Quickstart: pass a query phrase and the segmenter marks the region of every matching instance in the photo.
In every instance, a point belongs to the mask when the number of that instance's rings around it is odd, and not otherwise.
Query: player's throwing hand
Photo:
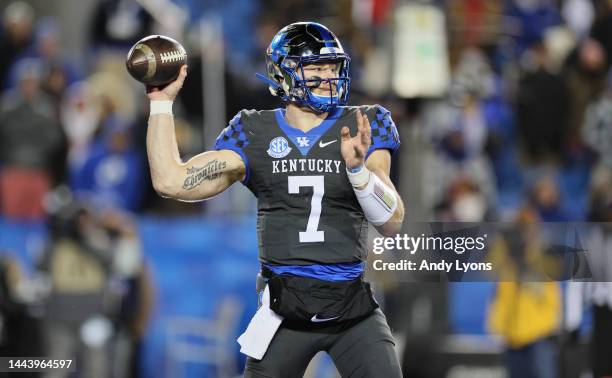
[[[364,164],[365,157],[371,143],[371,127],[368,118],[364,113],[357,111],[356,113],[357,127],[357,133],[355,137],[351,137],[349,128],[345,126],[341,130],[341,154],[345,161],[346,167],[349,169],[353,169]]]
[[[147,86],[146,90],[149,98],[152,101],[174,101],[179,92],[183,85],[185,79],[187,75],[187,65],[182,65],[179,75],[176,80],[163,87],[159,87]]]

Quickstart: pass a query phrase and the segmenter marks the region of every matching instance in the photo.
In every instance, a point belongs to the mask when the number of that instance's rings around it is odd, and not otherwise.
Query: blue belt
[[[319,265],[277,265],[263,264],[261,265],[278,275],[290,275],[313,278],[326,281],[346,281],[353,280],[361,276],[365,269],[365,263],[361,262],[354,263],[346,263]]]

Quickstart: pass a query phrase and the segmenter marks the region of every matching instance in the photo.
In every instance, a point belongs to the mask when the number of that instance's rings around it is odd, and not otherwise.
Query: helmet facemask
[[[350,88],[350,81],[349,72],[350,58],[344,54],[325,54],[302,57],[295,56],[279,57],[279,62],[275,61],[274,56],[267,54],[268,77],[276,82],[278,86],[270,87],[271,93],[282,98],[283,100],[293,102],[301,106],[306,106],[317,112],[330,112],[337,106],[346,105]],[[329,78],[318,78],[314,76],[306,77],[304,67],[313,64],[337,64],[337,76]],[[315,93],[315,88],[327,87],[329,93]]]

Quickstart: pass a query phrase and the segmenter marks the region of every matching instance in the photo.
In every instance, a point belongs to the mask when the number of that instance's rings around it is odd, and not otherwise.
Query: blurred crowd
[[[186,156],[200,152],[211,143],[202,127],[212,112],[221,112],[222,124],[209,126],[213,133],[242,108],[273,108],[280,105],[253,76],[264,69],[264,50],[276,31],[295,19],[315,19],[327,24],[340,36],[352,58],[352,104],[379,102],[391,109],[404,141],[394,172],[406,197],[419,199],[409,204],[420,220],[450,220],[511,219],[526,205],[534,208],[544,221],[590,220],[597,203],[606,202],[603,188],[610,182],[610,103],[611,5],[605,0],[438,1],[434,2],[391,1],[283,2],[273,0],[214,2],[204,5],[188,0],[169,2],[184,17],[172,29],[154,8],[126,0],[102,0],[95,3],[82,36],[86,51],[77,51],[63,42],[64,31],[54,15],[38,15],[27,2],[9,2],[2,10],[0,140],[1,145],[0,210],[7,218],[44,219],[43,196],[56,186],[67,184],[78,198],[85,198],[100,208],[117,208],[134,213],[198,211],[200,207],[179,205],[158,199],[150,189],[144,142],[147,106],[141,85],[128,77],[124,68],[125,51],[142,36],[157,32],[177,33],[189,50],[190,75],[177,105],[177,130],[182,153]],[[207,109],[207,70],[215,58],[223,63],[221,88],[214,89],[225,98],[221,109]],[[417,14],[424,25],[412,25],[412,33],[423,32],[423,43],[412,51],[401,26]],[[203,44],[203,26],[214,14],[220,22],[219,40]],[[420,59],[440,69],[416,75],[408,69],[418,65],[402,56],[401,43],[414,60]],[[440,84],[427,78],[434,73],[442,78]]]
[[[128,48],[142,37],[153,33],[168,34],[183,42],[189,53],[189,75],[175,107],[177,138],[184,157],[203,151],[230,118],[243,108],[270,109],[281,105],[254,76],[254,72],[264,72],[264,52],[271,38],[283,25],[300,20],[318,21],[335,30],[351,57],[351,104],[379,103],[391,110],[402,139],[402,148],[393,158],[392,176],[405,202],[409,221],[507,222],[515,225],[548,222],[600,222],[592,236],[602,250],[612,251],[612,184],[612,1],[608,0],[309,0],[228,0],[224,1],[164,0],[149,2],[130,0],[98,0],[87,7],[87,28],[68,39],[59,18],[72,1],[59,1],[52,12],[40,2],[15,0],[0,5],[0,217],[13,221],[46,222],[50,231],[49,244],[38,265],[40,278],[18,286],[19,267],[5,258],[0,269],[0,302],[5,340],[10,340],[11,322],[27,322],[43,303],[47,311],[41,332],[60,355],[74,346],[78,337],[85,346],[115,344],[115,356],[131,357],[116,350],[135,350],[145,327],[150,298],[145,264],[133,219],[146,214],[180,215],[223,212],[232,215],[253,214],[253,200],[246,191],[205,204],[184,204],[159,198],[150,184],[145,147],[147,105],[143,87],[128,76],[123,65]],[[562,296],[574,291],[597,301],[578,300],[595,308],[595,327],[609,331],[612,320],[612,289],[605,285],[568,290],[557,283],[499,286],[491,310],[491,330],[505,338],[512,377],[560,377],[558,342],[550,341],[561,329]],[[521,307],[547,318],[523,332],[504,321],[507,311],[518,311],[514,298],[527,304]],[[596,339],[594,376],[611,375],[612,337]],[[102,377],[109,367],[94,347],[84,357]],[[71,267],[79,267],[81,273],[70,276]],[[575,332],[581,322],[573,323],[568,332]],[[83,48],[64,42],[77,39]],[[510,316],[526,320],[525,312]]]

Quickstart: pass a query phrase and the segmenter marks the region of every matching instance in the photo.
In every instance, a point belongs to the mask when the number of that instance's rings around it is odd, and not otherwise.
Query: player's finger
[[[182,77],[184,79],[187,75],[188,71],[188,67],[187,65],[183,65],[181,68],[179,75],[179,77]]]
[[[356,136],[357,140],[361,141],[362,135],[364,131],[363,128],[363,124],[360,111],[357,111],[356,114],[357,131],[357,135]]]
[[[360,130],[360,140],[361,144],[366,145],[367,145],[369,139],[368,132],[368,125],[365,119],[364,120],[365,115],[361,113],[360,114],[359,116],[361,125]]]
[[[355,112],[356,120],[358,128],[361,127],[362,123],[361,115],[361,111],[359,110],[357,110],[356,114]]]
[[[341,130],[341,139],[342,141],[346,141],[350,140],[350,132],[348,127],[344,126]]]
[[[176,80],[181,87],[187,75],[187,65],[183,65],[180,70],[179,75]]]
[[[360,141],[361,145],[366,146],[368,145],[368,138],[367,133],[363,132],[360,137]]]
[[[371,125],[367,116],[364,112],[363,115],[363,119],[365,127],[366,136],[368,140],[371,138]]]
[[[361,115],[361,111],[358,110],[356,113],[356,118],[358,134],[363,132],[363,120]]]

